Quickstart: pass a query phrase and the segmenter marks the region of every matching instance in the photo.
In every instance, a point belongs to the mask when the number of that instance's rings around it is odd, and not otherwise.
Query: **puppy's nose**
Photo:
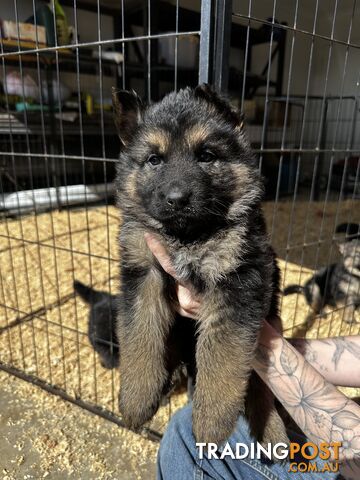
[[[189,203],[190,193],[190,192],[185,189],[183,189],[179,187],[173,187],[168,193],[166,196],[166,203],[170,206],[178,209],[182,207],[184,207]]]

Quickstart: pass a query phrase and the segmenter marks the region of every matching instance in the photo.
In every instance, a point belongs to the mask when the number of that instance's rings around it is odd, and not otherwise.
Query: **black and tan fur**
[[[223,99],[206,86],[170,94],[158,103],[146,108],[134,93],[114,91],[113,96],[116,123],[124,146],[117,169],[118,204],[121,210],[123,222],[120,231],[121,281],[124,301],[118,315],[118,334],[121,347],[120,358],[121,389],[120,394],[120,409],[126,423],[135,429],[153,417],[173,370],[182,362],[196,378],[193,406],[193,430],[197,441],[220,443],[231,434],[239,414],[246,412],[254,435],[260,442],[288,441],[283,424],[274,407],[273,397],[252,369],[258,335],[263,319],[279,326],[278,308],[279,272],[273,251],[268,241],[260,202],[263,190],[262,183],[247,141],[241,128],[241,119]],[[163,271],[147,247],[144,232],[155,232],[167,248],[178,276],[189,283],[203,298],[197,322],[180,317],[174,310],[173,279]]]
[[[315,316],[321,313],[325,306],[335,307],[338,306],[344,306],[344,313],[343,318],[345,322],[350,323],[354,322],[354,316],[355,312],[360,306],[360,239],[351,240],[340,244],[339,248],[342,258],[336,263],[331,264],[318,270],[304,285],[295,284],[287,286],[284,290],[284,296],[299,293],[304,295],[308,304],[311,308],[312,312],[307,318],[307,323],[311,322]]]

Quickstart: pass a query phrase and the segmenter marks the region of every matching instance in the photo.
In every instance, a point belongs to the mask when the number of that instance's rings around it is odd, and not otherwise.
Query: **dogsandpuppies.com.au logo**
[[[294,472],[308,473],[315,472],[338,472],[339,468],[339,450],[341,446],[341,442],[333,442],[329,443],[323,442],[318,445],[311,442],[307,442],[303,444],[293,442],[288,445],[284,443],[278,443],[273,445],[269,443],[266,447],[256,442],[248,444],[240,443],[235,443],[235,448],[226,442],[220,449],[216,443],[195,443],[199,453],[199,460],[205,457],[209,459],[224,459],[228,457],[239,460],[247,458],[254,459],[267,458],[270,460],[287,460],[289,464],[288,472]]]

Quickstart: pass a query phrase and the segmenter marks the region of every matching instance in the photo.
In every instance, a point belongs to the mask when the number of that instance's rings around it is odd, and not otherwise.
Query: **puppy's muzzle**
[[[178,211],[182,210],[188,206],[190,202],[191,191],[185,187],[173,186],[167,191],[165,195],[165,199],[166,207]]]

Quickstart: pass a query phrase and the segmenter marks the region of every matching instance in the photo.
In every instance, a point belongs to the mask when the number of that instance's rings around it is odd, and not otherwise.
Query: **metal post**
[[[214,0],[202,0],[201,5],[201,26],[199,60],[199,84],[212,82],[212,51],[213,27],[213,16]]]
[[[277,66],[276,89],[276,96],[281,96],[282,94],[283,85],[284,69],[285,60],[286,38],[286,30],[283,30],[280,37],[278,41],[278,53]],[[284,21],[283,25],[287,25]]]
[[[53,87],[53,81],[52,64],[46,63],[45,67],[46,77],[47,91],[48,89],[49,107],[50,132],[49,141],[49,150],[52,155],[50,161],[52,181],[56,192],[57,204],[57,208],[61,210],[61,204],[60,200],[59,187],[58,159],[53,155],[58,152],[58,134],[56,126],[55,111],[55,103]]]
[[[224,92],[228,90],[229,72],[230,49],[232,16],[232,0],[218,0],[216,7],[215,39],[214,46],[214,73],[213,80],[215,89],[219,91]]]
[[[318,161],[315,165],[314,184],[313,201],[318,201],[320,197],[321,180],[321,176],[323,168],[325,156],[325,152],[324,151],[326,147],[327,129],[327,123],[328,103],[328,99],[325,100],[324,111],[321,126],[320,152],[318,155]],[[331,178],[327,181],[331,182]]]
[[[150,58],[151,66],[153,70],[151,74],[151,96],[153,100],[159,100],[160,93],[159,84],[159,73],[158,69],[159,65],[159,41],[156,39],[152,39],[150,43]],[[151,0],[151,4],[150,19],[151,31],[148,33],[152,35],[159,33],[159,25],[160,6],[158,0]]]

